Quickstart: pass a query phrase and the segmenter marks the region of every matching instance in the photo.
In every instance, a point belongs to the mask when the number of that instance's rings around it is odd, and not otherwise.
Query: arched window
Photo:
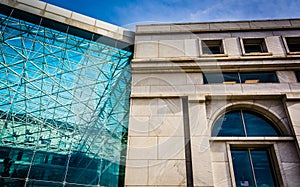
[[[230,149],[231,161],[234,173],[235,186],[238,187],[248,186],[255,187],[260,187],[264,186],[271,187],[280,186],[275,169],[274,159],[271,159],[274,151],[272,150],[271,146],[265,146],[262,144],[257,145],[253,144],[246,144],[244,142],[241,144],[236,144],[230,145]],[[220,116],[214,124],[212,131],[212,136],[216,137],[250,137],[261,137],[270,136],[272,137],[280,135],[279,131],[271,122],[271,121],[259,114],[251,111],[241,110],[234,110]],[[226,141],[231,139],[226,138]]]
[[[213,127],[212,134],[212,136],[233,137],[236,136],[246,137],[263,136],[279,136],[279,131],[275,128],[274,128],[272,124],[269,120],[258,114],[253,112],[241,110],[234,110],[223,115],[216,121]]]

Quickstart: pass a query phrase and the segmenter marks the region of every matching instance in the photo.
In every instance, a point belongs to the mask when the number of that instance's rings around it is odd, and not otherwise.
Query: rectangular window
[[[234,173],[235,182],[237,187],[244,187],[246,186],[251,187],[255,187],[268,186],[273,187],[277,186],[275,176],[275,171],[271,162],[270,151],[266,148],[243,148],[241,149],[235,148],[231,150],[232,161]]]
[[[300,52],[300,37],[285,37],[285,42],[287,49],[288,53],[296,53]]]
[[[207,55],[211,55],[224,54],[224,52],[223,41],[221,40],[202,40],[201,43],[202,50],[202,54]]]
[[[242,42],[245,55],[246,54],[249,53],[247,54],[260,53],[266,53],[268,52],[265,42],[264,38],[253,38],[249,39],[242,39]]]
[[[240,73],[241,83],[249,83],[247,84],[256,83],[278,83],[278,80],[275,72],[252,72],[250,73]]]
[[[227,84],[244,83],[248,84],[263,83],[276,83],[280,82],[278,80],[275,72],[233,72],[231,73],[205,73],[203,74],[204,80],[204,84],[209,84],[220,83]]]

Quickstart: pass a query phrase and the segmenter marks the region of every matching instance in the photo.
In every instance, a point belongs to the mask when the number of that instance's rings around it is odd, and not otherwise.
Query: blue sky
[[[135,24],[156,23],[185,22],[197,22],[220,21],[248,20],[259,19],[299,18],[300,18],[300,0],[41,0],[62,7],[98,19],[120,26],[133,29]]]

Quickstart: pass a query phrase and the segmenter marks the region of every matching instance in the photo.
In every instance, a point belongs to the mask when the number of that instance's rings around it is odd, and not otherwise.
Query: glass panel
[[[278,80],[275,72],[258,72],[256,73],[240,73],[241,81],[243,83],[278,83]]]
[[[121,48],[115,47],[116,41],[105,42],[102,36],[96,41],[96,35],[76,28],[70,28],[66,25],[43,19],[42,25],[37,25],[24,21],[25,14],[15,14],[21,15],[22,19],[18,19],[0,14],[1,25],[6,25],[0,28],[1,37],[0,64],[0,168],[2,177],[16,177],[24,179],[29,176],[31,186],[43,186],[63,181],[67,173],[67,180],[81,185],[92,184],[99,185],[98,178],[105,176],[112,180],[103,180],[100,185],[107,186],[118,186],[119,176],[125,175],[117,169],[121,163],[125,161],[129,107],[131,76],[131,65],[132,50],[125,46]],[[109,166],[116,165],[114,172],[108,172],[108,168],[100,167],[100,160],[105,160]],[[36,23],[40,23],[40,17],[36,17],[31,14],[28,18]],[[74,161],[76,153],[80,153],[79,159]],[[68,161],[70,153],[72,159],[68,167]],[[43,184],[35,180],[45,180]],[[66,172],[69,166],[69,173]]]
[[[205,84],[218,83],[239,83],[239,80],[238,73],[206,73],[208,74],[204,74],[204,82]]]
[[[270,166],[270,162],[268,158],[268,152],[265,150],[251,150],[251,154],[253,165],[256,181],[258,187],[275,187],[274,181],[272,173],[272,170]]]
[[[296,71],[295,74],[298,82],[300,82],[300,71]]]
[[[205,40],[207,41],[202,41],[202,46],[203,54],[224,54],[222,47],[222,40]]]
[[[286,40],[288,47],[290,52],[300,52],[300,37],[287,37]]]
[[[242,120],[240,111],[233,111],[228,113],[227,113],[218,119],[214,125],[212,133],[212,136],[245,136]]]
[[[246,127],[247,136],[278,136],[278,134],[274,128],[273,129],[272,124],[263,118],[256,114],[245,111],[243,111],[244,118]]]
[[[236,185],[238,187],[255,187],[254,180],[252,172],[250,160],[249,155],[247,150],[233,150],[231,151],[233,166],[235,179]]]

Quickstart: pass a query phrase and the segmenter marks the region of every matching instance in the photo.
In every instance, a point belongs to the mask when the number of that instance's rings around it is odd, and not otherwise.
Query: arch
[[[284,124],[283,119],[280,118],[276,113],[272,112],[265,107],[265,106],[248,102],[240,102],[238,103],[230,103],[224,107],[220,108],[212,115],[210,120],[210,124],[209,124],[211,132],[213,132],[214,127],[217,120],[227,113],[237,110],[243,110],[252,113],[256,114],[264,119],[269,122],[274,129],[278,132],[278,136],[282,136],[287,135],[289,134]]]
[[[281,134],[280,133],[269,120],[264,117],[264,116],[252,111],[241,109],[237,109],[239,110],[233,110],[229,112],[227,112],[218,118],[213,127],[212,134],[212,136],[246,136],[244,137],[251,136],[278,136]]]

